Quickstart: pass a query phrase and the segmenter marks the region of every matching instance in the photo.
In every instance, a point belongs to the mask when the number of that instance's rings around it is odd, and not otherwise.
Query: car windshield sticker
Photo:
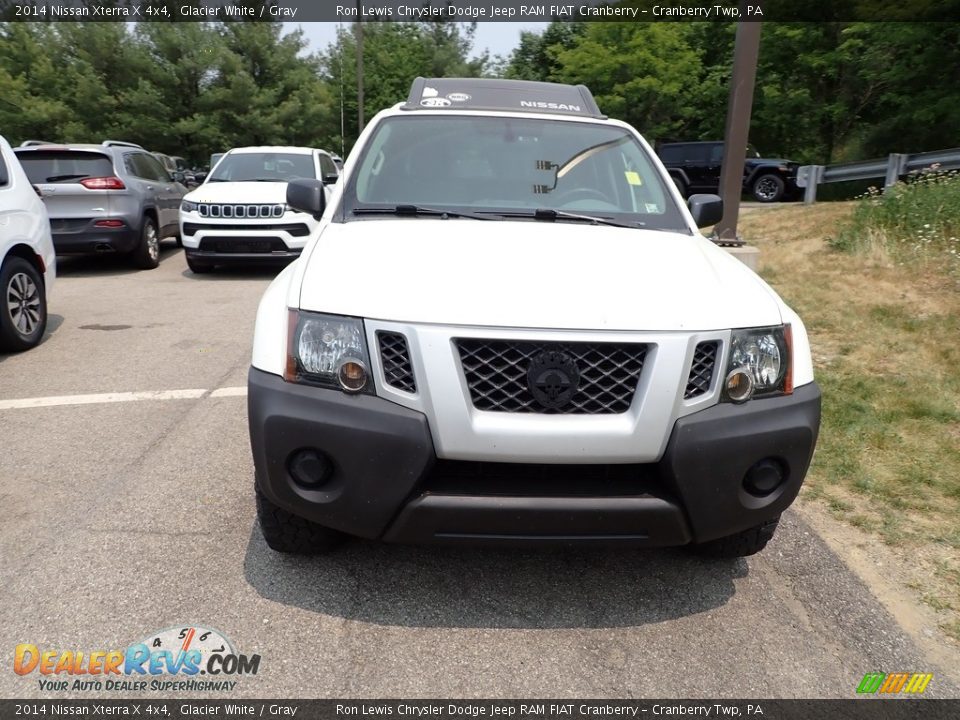
[[[646,203],[645,206],[646,212],[650,214],[657,214],[661,212],[660,208],[657,204],[651,203]]]
[[[420,105],[426,107],[446,107],[452,105],[451,101],[446,98],[434,97],[429,98],[425,98],[421,100]]]
[[[625,171],[625,176],[629,184],[635,186],[642,186],[643,182],[640,176],[637,172],[633,171]]]
[[[452,93],[448,93],[446,97],[450,100],[454,102],[465,102],[471,100],[471,95],[465,93],[459,92]]]

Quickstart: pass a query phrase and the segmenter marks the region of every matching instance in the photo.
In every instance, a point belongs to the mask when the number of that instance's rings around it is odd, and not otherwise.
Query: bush
[[[943,172],[935,166],[918,173],[912,173],[904,182],[900,182],[882,192],[873,186],[860,198],[851,219],[830,242],[831,247],[841,251],[865,253],[883,251],[899,262],[913,260],[932,261],[951,271],[960,270],[960,171]]]

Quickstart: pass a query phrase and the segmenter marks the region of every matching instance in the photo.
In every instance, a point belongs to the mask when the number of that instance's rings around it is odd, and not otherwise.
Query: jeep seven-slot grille
[[[526,413],[595,414],[616,414],[626,412],[631,405],[648,348],[646,344],[538,342],[460,338],[456,342],[473,405],[477,410]],[[535,397],[529,386],[528,371],[532,361],[545,352],[562,353],[573,361],[579,372],[579,382],[568,402],[557,408],[545,408]]]
[[[388,385],[403,391],[411,393],[416,393],[416,385],[408,348],[406,337],[398,333],[378,331],[377,335],[384,375],[385,381]]]
[[[691,399],[704,394],[709,391],[715,367],[718,347],[718,341],[700,342],[696,347],[683,399]]]
[[[222,218],[274,218],[283,217],[286,207],[282,204],[229,204],[199,203],[198,208],[199,217]]]

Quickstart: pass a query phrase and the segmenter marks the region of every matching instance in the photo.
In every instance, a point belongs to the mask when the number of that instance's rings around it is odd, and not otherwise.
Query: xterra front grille
[[[384,375],[387,384],[400,390],[411,393],[416,393],[416,385],[408,348],[406,337],[400,333],[378,331],[377,335]]]
[[[711,384],[717,357],[718,341],[700,342],[696,347],[683,399],[692,399],[708,392]]]
[[[474,407],[484,411],[528,413],[591,414],[616,414],[626,412],[631,405],[648,348],[646,344],[596,343],[569,343],[475,339],[456,339],[465,377]]]
[[[285,206],[281,204],[218,204],[202,203],[197,206],[200,217],[219,218],[278,218],[283,216],[285,212]]]

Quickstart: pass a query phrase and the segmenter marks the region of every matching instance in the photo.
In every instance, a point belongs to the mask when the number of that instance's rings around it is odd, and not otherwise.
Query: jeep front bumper
[[[677,419],[663,456],[656,463],[599,465],[537,464],[462,461],[437,458],[426,415],[381,398],[287,383],[277,376],[251,368],[248,399],[250,435],[258,486],[271,501],[297,515],[352,535],[392,542],[518,544],[597,543],[666,546],[708,541],[744,530],[776,517],[793,502],[802,484],[818,436],[821,392],[815,383],[797,388],[792,396],[754,400],[743,405],[719,404]],[[291,455],[306,448],[325,453],[334,468],[328,480],[315,490],[295,483],[287,465]],[[760,497],[745,490],[744,478],[762,460],[781,469],[782,480],[773,491]]]

